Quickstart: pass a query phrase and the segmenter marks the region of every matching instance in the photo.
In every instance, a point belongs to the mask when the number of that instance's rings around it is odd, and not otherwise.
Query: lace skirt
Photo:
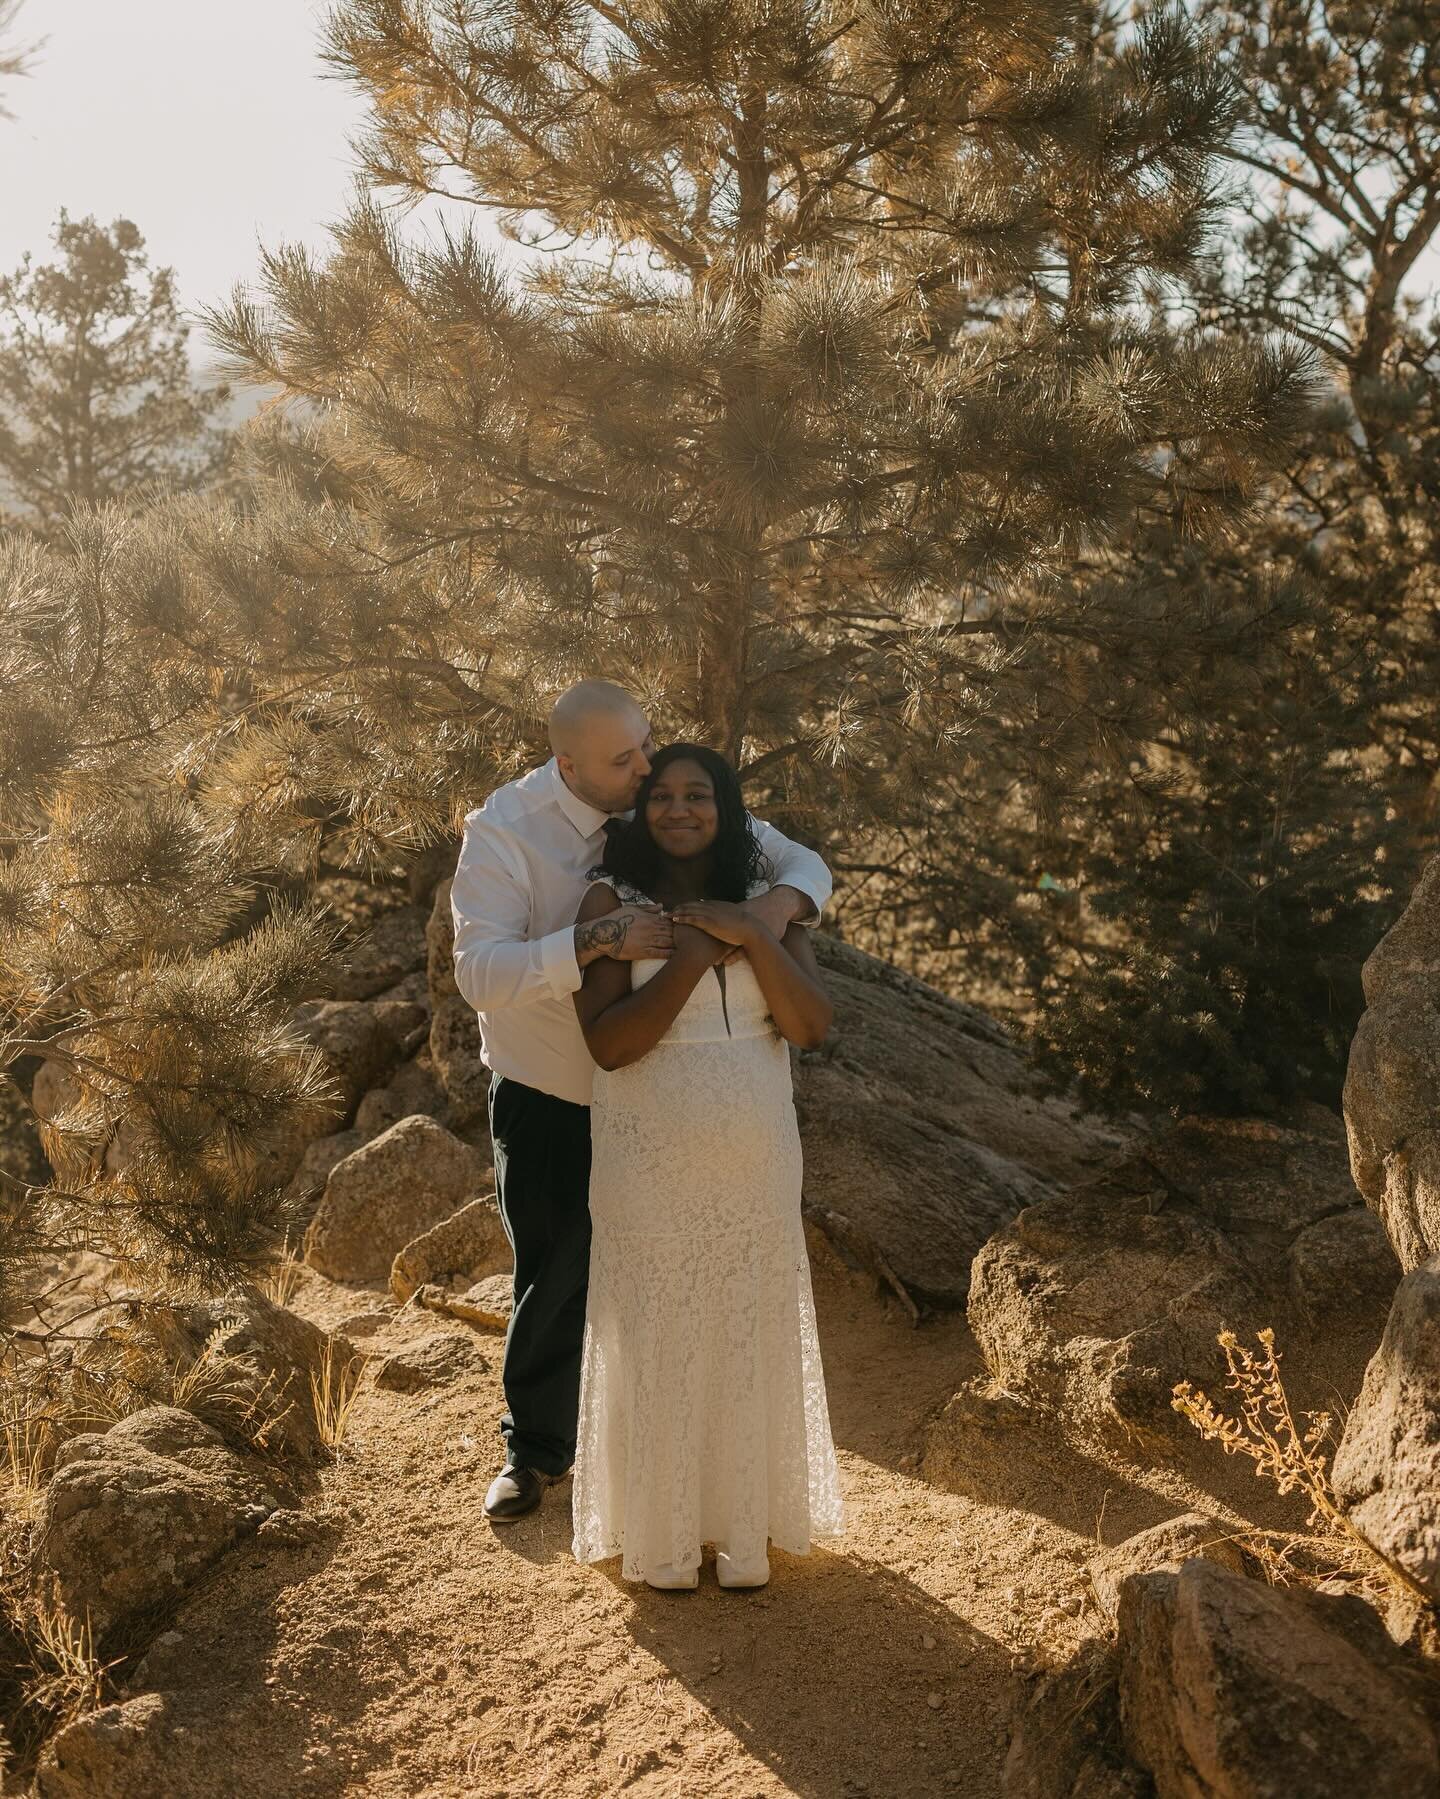
[[[843,1500],[830,1428],[801,1209],[801,1159],[787,1048],[770,1033],[718,1041],[663,1042],[632,1067],[597,1074],[592,1107],[591,1252],[573,1491],[574,1555],[583,1562],[622,1555],[622,1578],[639,1581],[654,1566],[696,1567],[705,1541],[747,1560],[772,1544],[797,1554],[843,1532]]]

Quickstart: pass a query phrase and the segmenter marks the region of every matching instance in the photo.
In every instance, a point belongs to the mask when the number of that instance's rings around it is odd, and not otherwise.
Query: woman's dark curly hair
[[[737,772],[723,756],[706,746],[682,741],[666,745],[653,756],[650,771],[638,793],[633,819],[608,833],[602,861],[603,869],[653,897],[661,869],[661,851],[651,835],[646,819],[647,802],[657,777],[673,762],[690,759],[702,766],[712,781],[718,813],[717,834],[709,852],[710,864],[704,897],[738,903],[747,898],[753,882],[773,883],[775,870],[763,853],[745,807]]]

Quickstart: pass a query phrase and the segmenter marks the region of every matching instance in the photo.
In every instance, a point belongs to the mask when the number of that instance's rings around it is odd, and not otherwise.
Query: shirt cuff
[[[582,984],[582,976],[575,950],[575,927],[571,925],[538,939],[542,975],[556,998],[563,998],[579,990]]]

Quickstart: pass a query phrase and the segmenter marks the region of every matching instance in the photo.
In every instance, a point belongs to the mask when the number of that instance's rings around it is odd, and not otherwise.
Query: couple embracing
[[[500,1210],[515,1258],[514,1299],[503,1363],[505,1463],[485,1494],[485,1514],[497,1523],[526,1515],[572,1467],[573,1555],[583,1563],[620,1555],[622,1578],[666,1588],[695,1588],[706,1542],[721,1586],[760,1587],[769,1578],[768,1545],[799,1554],[843,1531],[843,1503],[828,1414],[801,1211],[801,1161],[787,1044],[818,1045],[832,1016],[808,935],[831,893],[822,859],[746,813],[735,769],[711,749],[677,742],[657,751],[644,712],[622,688],[592,679],[563,693],[550,715],[551,761],[499,790],[468,817],[452,892],[457,984],[479,1015]]]

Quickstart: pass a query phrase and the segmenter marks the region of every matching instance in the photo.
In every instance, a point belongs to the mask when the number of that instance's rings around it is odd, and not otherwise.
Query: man
[[[482,1059],[492,1072],[489,1111],[500,1210],[514,1255],[514,1307],[506,1336],[503,1367],[505,1463],[485,1495],[485,1514],[496,1522],[519,1518],[539,1504],[545,1487],[564,1477],[574,1461],[589,1260],[590,1101],[593,1067],[572,1001],[586,964],[605,954],[626,961],[668,955],[674,944],[670,921],[658,907],[627,906],[585,925],[575,924],[588,870],[603,856],[606,825],[632,810],[656,749],[647,719],[632,697],[611,682],[587,679],[559,696],[549,720],[552,760],[499,790],[468,816],[452,890],[455,976],[461,992],[479,1014]],[[831,894],[831,878],[821,858],[758,820],[755,828],[778,877],[772,889],[746,903],[779,938],[792,921],[816,922]]]

